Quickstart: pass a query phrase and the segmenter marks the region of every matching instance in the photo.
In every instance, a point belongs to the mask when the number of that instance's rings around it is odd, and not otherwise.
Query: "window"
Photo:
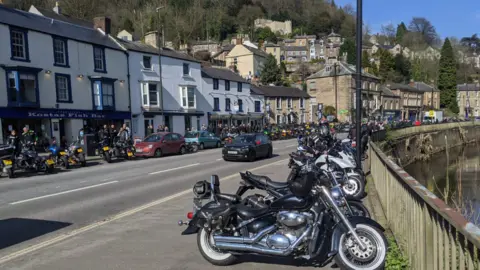
[[[230,81],[226,80],[225,81],[225,91],[230,91]]]
[[[95,47],[93,48],[94,52],[94,71],[96,72],[100,72],[105,73],[106,71],[105,57],[105,53],[104,48],[99,47]]]
[[[143,56],[143,65],[144,69],[152,70],[150,69],[152,69],[151,60],[151,56]]]
[[[242,84],[243,83],[239,82],[237,84],[237,90],[238,92],[242,92]]]
[[[183,63],[183,74],[184,76],[188,76],[190,75],[190,71],[189,64],[187,63]]]
[[[173,133],[171,134],[169,135],[171,135],[171,139],[172,141],[176,141],[180,140],[181,136],[179,134]]]
[[[254,104],[255,108],[255,112],[261,112],[261,102],[259,101],[255,101]]]
[[[54,65],[56,66],[67,67],[68,67],[69,63],[68,62],[68,43],[66,39],[59,38],[54,36],[53,41]]]
[[[230,98],[226,98],[225,101],[225,111],[231,111],[230,105],[231,106],[230,102]]]
[[[238,99],[238,110],[239,112],[243,112],[243,100],[242,99]]]
[[[182,87],[181,88],[181,93],[182,107],[190,109],[191,108],[196,108],[196,104],[195,89],[196,88],[188,86],[184,86]]]
[[[32,69],[31,73],[26,71],[7,70],[7,83],[8,91],[7,93],[9,106],[38,106],[39,104],[38,90],[37,75],[40,70]]]
[[[299,108],[304,108],[304,100],[305,102],[304,98],[300,98],[299,101],[300,105],[299,103]]]
[[[104,79],[102,80],[94,80],[93,85],[94,109],[99,110],[111,110],[115,109],[114,94],[114,80]]]
[[[214,98],[214,102],[213,111],[220,111],[220,107],[219,98]]]
[[[282,105],[281,107],[281,100],[282,102],[281,98],[276,98],[276,105],[277,109],[281,109]]]
[[[146,83],[148,82],[145,82],[141,84],[142,99],[142,105],[145,106],[159,106],[160,102],[159,98],[159,89],[158,84],[152,82]]]
[[[71,103],[72,101],[72,97],[70,75],[66,74],[62,74],[56,73],[55,75],[56,95],[56,102],[59,103]]]
[[[281,124],[281,115],[276,115],[276,122],[277,124]]]
[[[291,108],[292,106],[292,98],[288,98],[287,101],[287,108]]]
[[[218,90],[219,88],[219,80],[217,79],[213,79],[213,88],[214,90]]]
[[[27,61],[28,63],[29,59],[28,42],[28,37],[27,33],[28,33],[26,30],[10,28],[11,56],[11,60]]]

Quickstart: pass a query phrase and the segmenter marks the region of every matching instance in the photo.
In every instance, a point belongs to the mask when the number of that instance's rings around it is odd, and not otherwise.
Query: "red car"
[[[175,133],[163,132],[155,133],[148,136],[141,142],[140,142],[135,145],[136,151],[135,156],[142,157],[160,157],[167,154],[184,154],[186,151],[184,138],[179,134]]]

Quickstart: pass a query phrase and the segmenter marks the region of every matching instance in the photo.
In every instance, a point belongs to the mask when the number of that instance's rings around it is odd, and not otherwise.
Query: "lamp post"
[[[356,40],[357,46],[356,51],[357,55],[356,64],[356,117],[356,147],[357,149],[356,154],[357,166],[361,168],[362,164],[361,159],[362,155],[361,150],[361,125],[362,103],[361,97],[362,75],[362,22],[363,24],[362,15],[362,0],[357,0],[356,23]]]
[[[158,50],[159,70],[159,79],[160,95],[161,117],[163,120],[163,125],[167,124],[166,123],[164,113],[163,91],[162,67],[162,61],[161,57],[162,47],[163,47],[160,41],[160,33],[164,33],[161,24],[161,17],[160,10],[164,8],[164,6],[161,6],[156,8],[156,12],[158,13],[158,21],[159,21],[157,33],[157,44]],[[163,42],[163,34],[162,36],[162,44]]]

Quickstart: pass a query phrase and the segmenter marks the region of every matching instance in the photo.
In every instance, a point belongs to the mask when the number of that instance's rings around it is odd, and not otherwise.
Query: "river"
[[[448,153],[445,151],[435,154],[427,161],[418,161],[406,167],[405,170],[413,177],[438,196],[444,199],[448,197],[447,203],[454,208],[461,208],[464,216],[473,223],[480,225],[480,144],[475,143],[449,149]]]

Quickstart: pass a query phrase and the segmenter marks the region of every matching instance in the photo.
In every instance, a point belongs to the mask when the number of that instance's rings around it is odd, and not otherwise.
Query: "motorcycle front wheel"
[[[214,242],[212,234],[204,228],[200,228],[197,234],[197,245],[200,252],[203,257],[209,262],[214,265],[219,266],[227,266],[232,264],[236,261],[236,257],[230,253],[225,253],[221,252],[214,248]]]
[[[355,231],[367,249],[362,250],[349,232],[344,232],[340,238],[339,250],[334,260],[340,269],[357,270],[375,270],[384,268],[388,246],[387,244],[387,240],[383,233],[376,228],[370,225],[361,223],[356,225]]]
[[[342,183],[342,188],[346,196],[353,199],[360,200],[364,198],[366,194],[365,193],[365,182],[361,179],[359,177],[353,176],[349,176],[347,180],[343,185]]]
[[[104,159],[107,163],[111,163],[111,156],[109,152],[105,152],[103,153]]]

